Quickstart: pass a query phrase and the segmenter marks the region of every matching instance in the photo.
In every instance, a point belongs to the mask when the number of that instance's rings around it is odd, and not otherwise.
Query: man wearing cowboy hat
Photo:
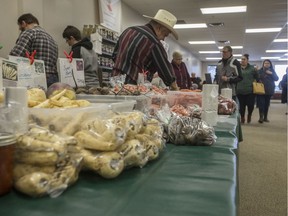
[[[165,85],[170,86],[171,90],[178,90],[173,69],[167,57],[167,54],[160,40],[164,40],[171,32],[177,40],[178,36],[173,27],[177,21],[176,17],[166,10],[160,9],[154,17],[143,16],[150,19],[150,22],[143,26],[135,26],[127,28],[120,36],[113,53],[114,66],[113,71],[114,76],[122,74],[126,74],[125,84],[137,84],[138,74],[144,71],[148,71],[147,77],[150,82],[153,78],[153,74],[157,71],[160,78],[164,81]]]

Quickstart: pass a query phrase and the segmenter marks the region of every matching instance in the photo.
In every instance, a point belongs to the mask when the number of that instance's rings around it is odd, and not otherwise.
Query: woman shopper
[[[263,83],[264,85],[265,90],[265,94],[263,95],[257,95],[257,102],[259,110],[259,123],[268,122],[269,122],[268,117],[268,112],[270,104],[271,97],[272,97],[275,91],[275,83],[279,78],[276,73],[273,67],[272,62],[268,59],[263,60],[262,68],[258,71],[259,75],[259,81]]]
[[[237,93],[237,97],[239,101],[240,107],[239,105],[239,110],[241,117],[241,123],[245,123],[245,112],[247,106],[248,112],[247,119],[247,123],[250,123],[251,121],[252,114],[254,109],[255,100],[255,96],[253,93],[253,81],[256,80],[258,81],[259,77],[257,70],[253,66],[248,63],[249,61],[249,54],[244,54],[241,58],[241,65],[243,81],[238,82],[236,90]]]

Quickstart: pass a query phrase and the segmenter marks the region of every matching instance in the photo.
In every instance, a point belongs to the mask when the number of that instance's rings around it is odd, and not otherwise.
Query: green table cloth
[[[169,143],[156,161],[151,161],[143,168],[133,168],[126,170],[119,176],[115,179],[110,180],[104,179],[91,172],[81,172],[78,181],[57,198],[43,197],[45,198],[31,198],[14,191],[0,198],[0,215],[19,216],[53,216],[57,215],[66,216],[86,215],[117,216],[173,216],[177,215],[186,216],[237,216],[238,195],[237,176],[237,148],[238,144],[237,127],[237,119],[234,123],[215,126],[216,131],[217,141],[213,146],[177,146]],[[228,119],[230,120],[237,117],[233,116]]]

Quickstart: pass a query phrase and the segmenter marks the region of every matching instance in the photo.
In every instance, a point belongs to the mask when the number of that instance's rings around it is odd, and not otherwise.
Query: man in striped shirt
[[[38,19],[31,14],[29,12],[28,14],[24,14],[19,17],[17,23],[18,21],[19,30],[21,30],[21,33],[16,42],[16,44],[12,50],[9,55],[16,56],[26,57],[26,51],[28,51],[31,55],[35,49],[36,51],[35,59],[43,60],[45,65],[45,69],[47,81],[47,87],[54,83],[59,81],[58,76],[57,69],[58,47],[56,43],[52,37],[42,28],[39,25]]]
[[[159,76],[167,86],[170,86],[171,90],[178,90],[173,69],[167,57],[167,54],[160,40],[164,40],[171,32],[177,40],[178,38],[177,34],[173,28],[177,21],[176,17],[168,11],[160,9],[154,17],[144,16],[151,19],[149,23],[143,26],[135,26],[127,28],[120,36],[113,53],[114,66],[113,71],[114,76],[122,74],[126,74],[125,84],[137,84],[138,74],[148,70],[147,79],[152,82],[153,74],[157,71]]]

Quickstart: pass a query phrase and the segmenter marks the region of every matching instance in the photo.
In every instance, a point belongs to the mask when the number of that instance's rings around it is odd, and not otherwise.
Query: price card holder
[[[73,87],[84,87],[85,85],[84,67],[84,63],[83,59],[75,58],[73,58],[71,62],[66,58],[58,58],[58,66],[59,76],[60,82],[68,84]]]

